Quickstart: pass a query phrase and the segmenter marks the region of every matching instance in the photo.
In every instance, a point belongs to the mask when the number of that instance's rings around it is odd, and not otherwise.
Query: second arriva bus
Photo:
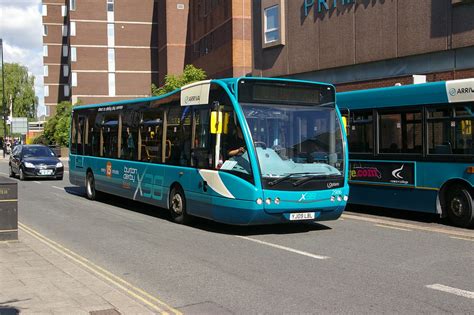
[[[350,178],[351,190],[350,203],[431,213],[436,213],[451,220],[453,224],[462,227],[474,226],[473,198],[474,194],[474,79],[457,80],[427,83],[338,93],[338,104],[350,113],[348,137],[350,153]]]
[[[348,155],[345,134],[340,114],[335,102],[335,90],[332,85],[296,80],[253,78],[230,79],[203,81],[191,84],[163,96],[101,104],[74,107],[71,130],[70,183],[85,187],[88,199],[94,199],[98,192],[105,192],[168,209],[175,222],[184,223],[194,216],[237,225],[334,220],[340,217],[348,199],[347,162]]]

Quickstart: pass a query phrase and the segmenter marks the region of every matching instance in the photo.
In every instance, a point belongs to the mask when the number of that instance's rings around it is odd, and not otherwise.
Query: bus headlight
[[[335,196],[331,196],[330,199],[331,202],[334,202],[335,200]]]
[[[344,195],[343,199],[344,201],[348,201],[348,196],[346,195]]]
[[[274,201],[274,203],[278,205],[279,203],[280,205],[280,198],[278,197],[276,197]]]
[[[338,202],[342,201],[342,198],[339,194],[337,197],[337,201],[340,201]]]
[[[258,205],[262,205],[263,201],[262,198],[258,198],[257,200],[256,198],[256,202]]]
[[[267,198],[265,201],[266,204],[269,205],[271,204],[271,198]]]

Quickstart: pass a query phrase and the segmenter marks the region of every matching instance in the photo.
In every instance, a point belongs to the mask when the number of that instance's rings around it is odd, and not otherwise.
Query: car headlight
[[[62,162],[58,162],[56,165],[56,168],[60,168],[63,167],[63,163]]]
[[[24,162],[24,166],[27,168],[35,168],[35,165],[29,162]]]

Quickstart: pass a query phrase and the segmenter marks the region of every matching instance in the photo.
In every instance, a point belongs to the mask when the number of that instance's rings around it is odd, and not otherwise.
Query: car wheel
[[[171,190],[169,202],[169,207],[171,215],[172,220],[177,223],[182,224],[187,224],[191,221],[190,217],[187,213],[186,208],[186,201],[183,190],[177,187],[175,187]]]
[[[19,179],[22,181],[26,179],[26,177],[24,173],[22,168],[20,166],[19,171]]]
[[[448,217],[453,224],[460,227],[467,227],[471,226],[474,222],[473,203],[472,197],[469,191],[464,187],[460,185],[453,186],[455,187],[450,187],[447,193],[446,203],[445,205],[447,212]]]
[[[95,200],[97,195],[95,187],[95,181],[94,176],[92,172],[88,172],[86,176],[86,197],[90,200]]]

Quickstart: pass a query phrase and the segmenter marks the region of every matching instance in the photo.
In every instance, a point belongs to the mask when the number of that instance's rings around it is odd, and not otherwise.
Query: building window
[[[109,96],[115,96],[115,73],[109,73],[108,76],[108,82]]]
[[[61,8],[61,14],[63,17],[67,16],[67,7],[64,5],[62,5]]]
[[[47,5],[42,5],[42,16],[47,16]]]
[[[279,32],[280,26],[279,9],[279,5],[275,5],[264,10],[264,40],[265,44],[272,43],[278,41],[280,36]]]
[[[69,66],[67,65],[63,65],[63,73],[64,77],[67,77],[69,74]]]
[[[73,87],[77,87],[77,74],[76,72],[72,72],[71,83],[71,84]]]
[[[62,28],[62,36],[66,37],[68,34],[68,29],[67,25],[63,25]]]
[[[45,115],[48,117],[50,116],[50,106],[46,105],[45,107],[46,111]]]
[[[64,95],[65,97],[69,97],[70,93],[70,89],[69,85],[64,85]]]
[[[76,36],[76,22],[70,22],[70,36]]]
[[[46,85],[44,87],[44,97],[49,97],[49,87],[50,86]]]
[[[46,57],[48,56],[48,47],[49,46],[45,45],[43,47],[43,56]]]
[[[113,12],[114,10],[114,0],[107,0],[107,11],[109,12]]]
[[[43,25],[43,36],[47,36],[48,34],[48,26],[47,25]]]
[[[70,11],[75,11],[76,9],[76,0],[70,0]]]
[[[76,62],[77,60],[77,56],[76,47],[71,47],[71,61]]]
[[[63,45],[62,48],[62,53],[63,57],[67,57],[68,55],[68,47],[67,45]]]
[[[49,68],[48,70],[48,65],[45,65],[44,68],[44,76],[48,76],[49,70],[48,72]]]
[[[107,24],[107,30],[108,46],[113,48],[115,40],[114,37],[114,24]]]
[[[114,49],[108,49],[108,71],[111,72],[115,72],[115,53]]]

